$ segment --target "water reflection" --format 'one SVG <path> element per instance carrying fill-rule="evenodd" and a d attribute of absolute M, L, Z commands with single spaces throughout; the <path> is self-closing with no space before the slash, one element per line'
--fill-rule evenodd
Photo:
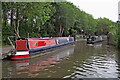
<path fill-rule="evenodd" d="M 21 77 L 35 77 L 40 74 L 38 73 L 41 72 L 50 70 L 48 68 L 56 66 L 54 65 L 60 62 L 57 61 L 63 60 L 61 59 L 69 56 L 70 56 L 70 54 L 74 53 L 74 45 L 72 45 L 72 46 L 68 48 L 62 49 L 63 51 L 56 52 L 52 52 L 50 55 L 40 56 L 42 57 L 37 57 L 32 59 L 20 61 L 3 61 L 3 74 L 6 74 L 2 76 L 5 77 L 10 77 L 8 78 L 14 77 L 18 77 L 16 78 Z M 51 71 L 49 72 L 54 73 L 56 72 L 51 70 Z M 9 64 L 4 64 L 4 63 L 8 63 Z"/>
<path fill-rule="evenodd" d="M 100 48 L 102 45 L 102 43 L 98 43 L 94 44 L 86 44 L 89 46 L 93 46 L 95 48 Z"/>
<path fill-rule="evenodd" d="M 85 40 L 81 42 L 78 42 L 73 46 L 66 48 L 62 48 L 54 52 L 52 52 L 47 55 L 30 59 L 29 60 L 19 61 L 3 61 L 3 71 L 2 76 L 11 78 L 9 77 L 15 78 L 13 77 L 20 78 L 18 77 L 23 78 L 33 77 L 40 78 L 118 78 L 120 75 L 120 51 L 119 51 L 113 46 L 107 45 L 103 43 L 90 45 L 86 44 Z"/>
<path fill-rule="evenodd" d="M 98 44 L 90 44 L 92 45 L 88 45 L 86 50 L 87 50 L 85 53 L 84 49 L 86 48 L 84 45 L 83 49 L 84 50 L 80 52 L 82 53 L 83 51 L 85 56 L 86 54 L 86 56 L 91 54 L 92 52 L 92 55 L 87 57 L 87 58 L 84 59 L 80 62 L 78 59 L 74 66 L 73 69 L 74 67 L 74 72 L 69 75 L 63 77 L 66 78 L 87 78 L 85 77 L 90 78 L 117 78 L 119 75 L 120 70 L 117 69 L 120 69 L 118 66 L 118 65 L 115 59 L 116 59 L 116 54 L 118 54 L 116 50 L 113 46 L 109 46 L 108 48 L 108 45 Z M 82 57 L 82 54 L 80 54 L 81 55 Z M 97 49 L 97 53 L 96 51 Z"/>
<path fill-rule="evenodd" d="M 118 53 L 117 57 L 118 57 L 116 61 L 117 61 L 118 65 L 118 69 L 117 69 L 119 72 L 117 73 L 119 78 L 120 78 L 120 51 L 119 49 Z"/>

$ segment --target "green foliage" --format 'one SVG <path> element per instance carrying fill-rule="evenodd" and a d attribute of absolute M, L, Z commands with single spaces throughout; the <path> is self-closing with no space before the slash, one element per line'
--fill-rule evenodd
<path fill-rule="evenodd" d="M 112 33 L 114 38 L 115 45 L 119 47 L 120 49 L 120 24 L 118 23 L 114 23 L 114 25 L 110 25 L 109 27 L 110 31 L 109 33 Z"/>
<path fill-rule="evenodd" d="M 20 36 L 23 38 L 27 38 L 29 32 L 29 37 L 54 37 L 63 36 L 67 36 L 69 35 L 74 36 L 77 34 L 93 34 L 91 35 L 100 34 L 106 34 L 110 32 L 113 33 L 115 33 L 116 37 L 116 40 L 118 40 L 118 35 L 116 32 L 115 25 L 113 22 L 106 18 L 102 18 L 94 19 L 93 16 L 83 11 L 76 7 L 73 3 L 67 2 L 28 2 L 4 2 L 2 3 L 2 7 L 3 15 L 2 13 L 3 18 L 2 23 L 3 28 L 2 32 L 3 36 L 3 42 L 5 45 L 9 43 L 7 39 L 7 37 L 12 35 L 16 36 L 16 38 Z M 83 33 L 82 31 L 83 29 Z"/>
<path fill-rule="evenodd" d="M 118 34 L 117 38 L 118 36 L 118 46 L 120 49 L 120 22 L 118 25 L 118 31 L 117 36 Z"/>
<path fill-rule="evenodd" d="M 110 28 L 113 24 L 113 22 L 106 18 L 100 18 L 98 19 L 97 20 L 97 24 L 98 22 L 97 26 L 97 30 L 98 34 L 105 34 L 105 35 L 109 33 L 110 29 Z"/>

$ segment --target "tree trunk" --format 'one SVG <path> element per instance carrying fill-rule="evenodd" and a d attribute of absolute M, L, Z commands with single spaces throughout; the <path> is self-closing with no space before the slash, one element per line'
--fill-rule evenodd
<path fill-rule="evenodd" d="M 19 9 L 17 7 L 17 10 L 16 15 L 17 13 L 16 17 L 17 21 L 16 26 L 16 30 L 17 38 L 20 38 L 19 31 Z"/>
<path fill-rule="evenodd" d="M 19 19 L 17 22 L 17 32 L 18 38 L 20 38 L 19 31 Z"/>
<path fill-rule="evenodd" d="M 13 28 L 13 10 L 11 9 L 11 23 L 10 23 L 10 26 L 8 26 L 9 31 L 12 32 L 14 34 L 14 36 L 16 36 L 14 28 Z M 17 39 L 14 37 L 14 42 Z M 13 3 L 11 2 L 11 6 L 13 6 Z M 11 28 L 12 30 L 10 30 L 10 26 L 11 26 Z M 12 30 L 13 30 L 13 31 Z M 14 32 L 13 32 L 14 31 Z"/>
<path fill-rule="evenodd" d="M 4 14 L 4 18 L 3 18 L 5 22 L 4 24 L 6 27 L 7 21 L 7 15 L 3 13 L 5 13 L 5 11 L 2 13 Z"/>
<path fill-rule="evenodd" d="M 13 24 L 13 10 L 11 8 L 11 24 L 10 24 L 12 28 Z"/>
<path fill-rule="evenodd" d="M 63 27 L 61 34 L 62 37 L 64 30 L 64 29 Z"/>
<path fill-rule="evenodd" d="M 61 38 L 61 30 L 62 28 L 60 23 L 60 28 L 59 35 Z"/>
<path fill-rule="evenodd" d="M 7 27 L 9 31 L 13 34 L 14 34 L 16 33 L 11 30 L 14 30 L 13 27 L 13 10 L 11 10 L 11 12 L 10 16 L 12 17 L 10 19 L 11 23 L 10 21 L 10 26 Z M 7 18 L 6 19 L 7 21 Z M 11 26 L 11 29 L 10 28 Z"/>

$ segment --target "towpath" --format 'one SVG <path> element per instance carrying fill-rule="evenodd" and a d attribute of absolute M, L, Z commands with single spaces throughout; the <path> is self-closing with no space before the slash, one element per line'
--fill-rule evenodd
<path fill-rule="evenodd" d="M 1 48 L 0 50 L 2 50 L 2 54 L 0 55 L 2 55 L 2 59 L 6 57 L 7 54 L 8 56 L 9 51 L 13 49 L 13 47 L 3 47 L 5 48 Z"/>

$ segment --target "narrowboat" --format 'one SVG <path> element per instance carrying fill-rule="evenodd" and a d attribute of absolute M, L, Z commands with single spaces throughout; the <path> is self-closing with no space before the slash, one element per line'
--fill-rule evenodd
<path fill-rule="evenodd" d="M 104 41 L 103 40 L 101 36 L 97 37 L 87 38 L 87 44 L 92 44 L 100 42 Z"/>
<path fill-rule="evenodd" d="M 15 54 L 12 54 L 10 57 L 11 60 L 17 60 L 28 59 L 32 57 L 37 55 L 44 54 L 44 52 L 50 51 L 60 47 L 63 46 L 71 44 L 74 44 L 75 42 L 73 37 L 56 37 L 52 38 L 25 38 L 27 39 L 20 38 L 15 41 Z"/>

